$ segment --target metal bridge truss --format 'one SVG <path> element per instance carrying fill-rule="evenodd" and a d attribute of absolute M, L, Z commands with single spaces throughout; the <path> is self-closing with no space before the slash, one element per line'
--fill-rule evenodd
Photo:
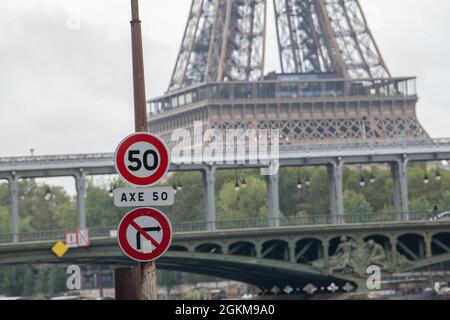
<path fill-rule="evenodd" d="M 270 290 L 276 287 L 281 290 L 288 286 L 302 290 L 306 285 L 324 286 L 334 282 L 341 287 L 347 282 L 358 285 L 365 285 L 366 279 L 349 272 L 329 272 L 328 264 L 334 257 L 342 236 L 346 236 L 362 248 L 367 241 L 373 240 L 382 247 L 387 257 L 393 257 L 394 268 L 387 273 L 383 273 L 385 278 L 393 273 L 410 271 L 450 260 L 450 241 L 449 222 L 426 222 L 357 224 L 342 226 L 306 226 L 274 228 L 244 228 L 223 230 L 219 232 L 176 232 L 172 245 L 167 254 L 158 261 L 159 267 L 164 269 L 185 271 L 228 278 L 256 285 L 263 289 Z M 63 232 L 44 237 L 47 241 L 37 241 L 14 244 L 0 244 L 0 264 L 35 263 L 130 263 L 117 246 L 116 239 L 109 238 L 109 228 L 99 232 L 94 228 L 92 232 L 93 238 L 91 247 L 87 249 L 72 249 L 61 259 L 55 257 L 49 249 L 55 242 L 64 236 Z M 318 261 L 324 261 L 323 267 L 314 267 Z"/>

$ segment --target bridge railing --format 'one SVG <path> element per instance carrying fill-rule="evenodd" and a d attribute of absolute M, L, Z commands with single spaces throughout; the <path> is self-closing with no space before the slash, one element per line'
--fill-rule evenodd
<path fill-rule="evenodd" d="M 363 214 L 346 215 L 340 218 L 327 215 L 318 215 L 287 217 L 281 217 L 277 219 L 269 219 L 259 218 L 240 220 L 226 220 L 216 221 L 215 223 L 203 221 L 191 222 L 177 222 L 173 223 L 173 232 L 178 233 L 203 232 L 214 230 L 227 230 L 250 229 L 279 227 L 300 226 L 327 225 L 337 225 L 394 222 L 402 223 L 406 221 L 399 221 L 399 216 L 394 213 L 369 213 Z M 11 243 L 16 241 L 20 242 L 49 241 L 65 240 L 66 230 L 49 230 L 47 231 L 25 232 L 18 234 L 0 234 L 0 243 Z M 114 233 L 117 229 L 117 225 L 107 227 L 95 227 L 89 228 L 89 233 L 91 238 L 102 238 L 115 237 Z M 420 212 L 416 213 L 409 213 L 409 222 L 420 221 L 436 221 L 438 216 L 442 213 Z"/>

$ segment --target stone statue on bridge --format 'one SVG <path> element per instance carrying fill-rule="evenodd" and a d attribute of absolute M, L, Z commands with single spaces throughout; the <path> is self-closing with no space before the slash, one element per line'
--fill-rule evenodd
<path fill-rule="evenodd" d="M 352 250 L 356 249 L 356 245 L 353 240 L 349 239 L 345 236 L 341 236 L 341 242 L 338 246 L 336 250 L 334 255 L 330 258 L 329 263 L 330 267 L 329 271 L 330 273 L 337 272 L 349 273 L 353 270 L 353 266 L 351 262 Z"/>
<path fill-rule="evenodd" d="M 342 236 L 340 240 L 341 241 L 334 254 L 329 257 L 327 267 L 323 258 L 312 263 L 313 268 L 322 270 L 327 269 L 328 273 L 332 274 L 338 272 L 338 273 L 351 274 L 355 276 L 363 278 L 367 276 L 367 268 L 372 265 L 375 265 L 380 267 L 382 271 L 393 272 L 395 267 L 394 262 L 394 253 L 397 261 L 397 266 L 406 267 L 410 262 L 407 258 L 400 254 L 395 250 L 388 252 L 379 244 L 372 239 L 366 241 L 356 241 L 352 239 L 348 239 L 346 236 Z"/>

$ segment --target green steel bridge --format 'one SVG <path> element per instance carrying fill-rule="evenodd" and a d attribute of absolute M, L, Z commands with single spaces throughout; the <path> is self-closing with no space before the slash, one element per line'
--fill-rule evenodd
<path fill-rule="evenodd" d="M 336 252 L 344 235 L 355 244 L 355 250 L 367 250 L 367 241 L 372 240 L 383 249 L 391 268 L 382 274 L 388 275 L 394 272 L 406 272 L 448 261 L 450 260 L 450 221 L 436 221 L 433 214 L 424 213 L 411 215 L 411 220 L 407 222 L 395 222 L 395 216 L 369 214 L 371 215 L 346 216 L 346 224 L 331 225 L 329 216 L 318 216 L 307 219 L 299 219 L 281 218 L 276 228 L 266 219 L 217 222 L 215 231 L 207 231 L 207 222 L 174 223 L 175 234 L 169 251 L 157 261 L 158 267 L 162 269 L 196 273 L 230 279 L 252 284 L 264 289 L 292 287 L 301 288 L 309 284 L 320 286 L 329 285 L 332 281 L 340 287 L 348 283 L 364 288 L 368 275 L 357 274 L 347 268 L 340 270 L 333 270 L 332 266 L 340 257 Z M 69 264 L 98 264 L 131 265 L 135 263 L 121 253 L 116 238 L 110 233 L 117 228 L 113 226 L 108 228 L 90 228 L 91 246 L 86 248 L 71 248 L 63 258 L 59 258 L 50 250 L 57 240 L 64 240 L 64 230 L 21 233 L 19 242 L 12 243 L 13 234 L 0 235 L 0 265 L 52 263 Z M 370 263 L 362 266 L 364 270 Z"/>

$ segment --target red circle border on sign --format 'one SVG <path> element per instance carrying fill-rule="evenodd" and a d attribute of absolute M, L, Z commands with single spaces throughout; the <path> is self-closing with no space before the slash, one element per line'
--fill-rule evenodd
<path fill-rule="evenodd" d="M 164 254 L 169 248 L 172 238 L 172 228 L 169 220 L 163 213 L 153 208 L 138 208 L 127 213 L 123 218 L 119 225 L 118 232 L 118 239 L 119 245 L 125 254 L 132 259 L 141 262 L 147 262 L 156 260 Z M 156 219 L 161 227 L 161 231 L 163 234 L 161 244 L 152 252 L 147 254 L 136 250 L 128 243 L 126 234 L 128 228 L 132 221 L 141 216 L 147 216 Z"/>
<path fill-rule="evenodd" d="M 120 176 L 132 185 L 141 186 L 150 186 L 158 182 L 167 172 L 169 168 L 169 157 L 168 150 L 164 142 L 158 137 L 149 133 L 135 133 L 125 138 L 119 145 L 115 154 L 115 167 Z M 150 176 L 144 178 L 138 177 L 130 173 L 125 164 L 125 153 L 131 145 L 140 142 L 146 142 L 155 146 L 160 156 L 160 164 L 158 169 Z"/>

